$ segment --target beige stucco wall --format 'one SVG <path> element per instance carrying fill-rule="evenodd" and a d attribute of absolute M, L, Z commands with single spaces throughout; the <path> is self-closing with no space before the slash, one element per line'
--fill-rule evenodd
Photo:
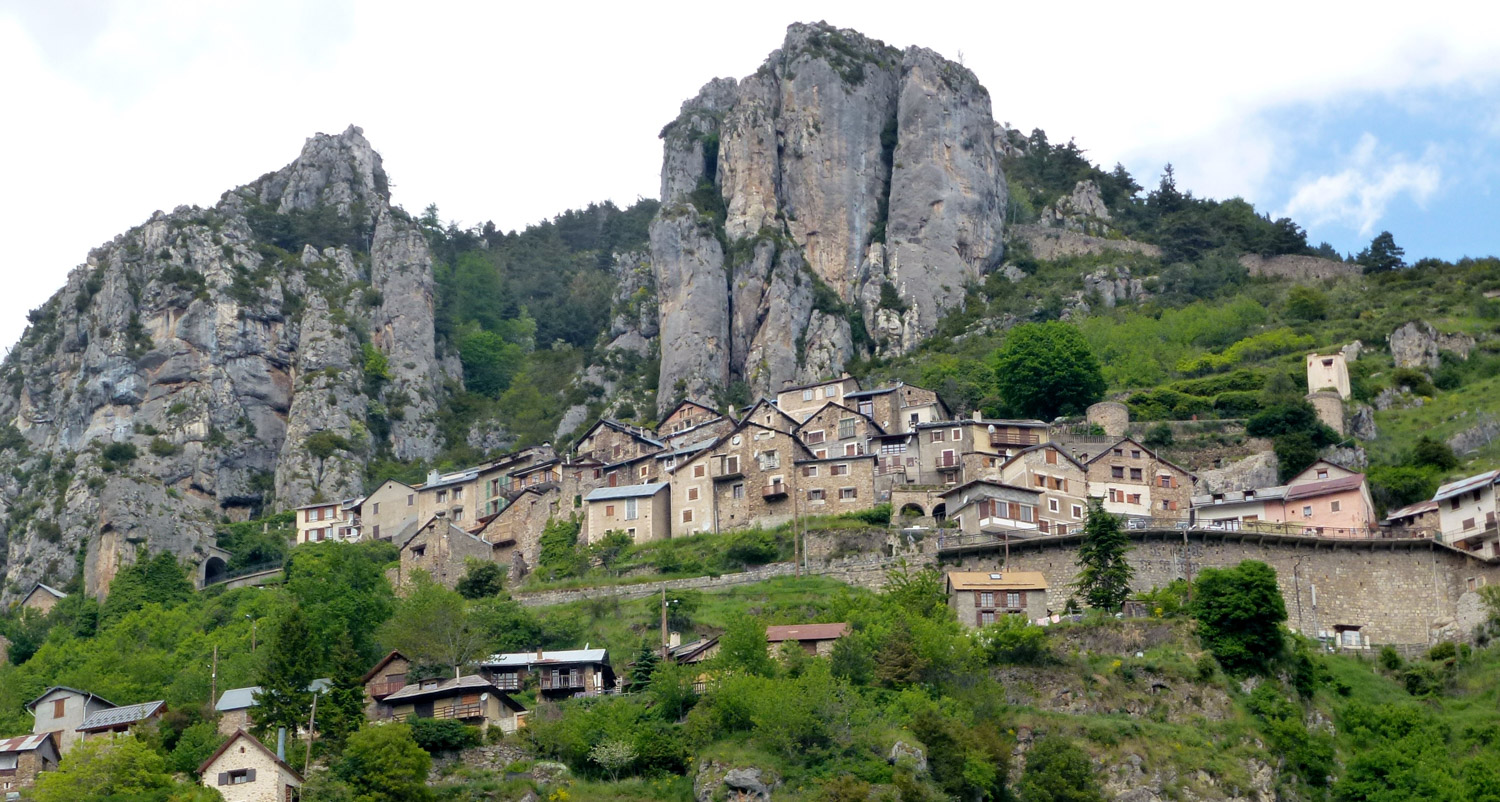
<path fill-rule="evenodd" d="M 44 696 L 34 707 L 35 716 L 32 731 L 37 734 L 57 731 L 60 750 L 65 755 L 75 744 L 82 740 L 82 735 L 76 731 L 89 714 L 109 707 L 96 700 L 88 700 L 84 697 L 70 691 L 58 690 Z M 56 699 L 65 699 L 64 715 L 60 717 L 53 717 L 54 703 Z"/>
<path fill-rule="evenodd" d="M 242 742 L 234 744 L 208 766 L 202 774 L 202 785 L 218 790 L 227 802 L 287 802 L 286 786 L 300 786 L 299 782 L 288 772 L 279 766 L 271 755 Z M 253 782 L 231 785 L 219 785 L 219 774 L 243 769 L 255 769 L 256 776 Z"/>
<path fill-rule="evenodd" d="M 669 488 L 663 488 L 651 497 L 635 497 L 636 518 L 631 519 L 626 516 L 629 499 L 619 498 L 585 502 L 588 509 L 588 530 L 590 538 L 597 539 L 610 531 L 634 531 L 633 536 L 636 542 L 646 542 L 671 537 L 671 494 Z"/>
<path fill-rule="evenodd" d="M 1350 383 L 1345 356 L 1340 351 L 1330 354 L 1309 354 L 1306 358 L 1307 386 L 1309 393 L 1316 393 L 1321 390 L 1330 389 L 1336 391 L 1342 400 L 1347 400 L 1351 395 Z"/>

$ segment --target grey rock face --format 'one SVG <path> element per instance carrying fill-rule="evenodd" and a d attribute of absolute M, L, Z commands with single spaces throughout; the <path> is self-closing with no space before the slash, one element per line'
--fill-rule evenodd
<path fill-rule="evenodd" d="M 1108 228 L 1107 223 L 1111 218 L 1107 207 L 1103 201 L 1097 184 L 1091 180 L 1078 181 L 1072 192 L 1043 209 L 1039 216 L 1038 225 L 1050 228 L 1059 228 L 1084 234 L 1101 234 Z"/>
<path fill-rule="evenodd" d="M 762 771 L 758 768 L 739 768 L 730 770 L 725 774 L 723 783 L 737 799 L 746 800 L 771 800 L 771 788 L 762 778 Z"/>
<path fill-rule="evenodd" d="M 1474 425 L 1463 430 L 1449 438 L 1446 442 L 1453 451 L 1460 456 L 1472 453 L 1487 445 L 1500 437 L 1500 421 L 1487 414 L 1481 414 Z"/>
<path fill-rule="evenodd" d="M 1365 349 L 1361 340 L 1356 340 L 1342 347 L 1341 352 L 1344 356 L 1347 363 L 1354 363 Z"/>
<path fill-rule="evenodd" d="M 1254 489 L 1277 485 L 1279 463 L 1274 453 L 1269 451 L 1259 453 L 1217 469 L 1200 472 L 1196 486 L 1196 493 L 1205 494 Z"/>
<path fill-rule="evenodd" d="M 431 261 L 417 227 L 388 205 L 387 181 L 380 159 L 358 129 L 309 138 L 296 162 L 223 196 L 213 208 L 182 207 L 163 213 L 92 251 L 57 294 L 32 316 L 32 324 L 0 369 L 11 391 L 0 393 L 0 421 L 16 427 L 28 446 L 0 452 L 0 475 L 34 471 L 52 480 L 0 485 L 0 505 L 36 509 L 28 518 L 12 517 L 0 561 L 9 589 L 40 580 L 63 585 L 75 572 L 74 554 L 85 548 L 84 577 L 88 593 L 102 593 L 120 566 L 135 560 L 137 546 L 199 564 L 216 555 L 212 526 L 222 515 L 243 520 L 252 510 L 357 494 L 371 447 L 371 410 L 390 416 L 392 451 L 410 457 L 436 454 L 434 415 L 445 364 L 434 352 Z M 386 360 L 389 377 L 375 398 L 367 395 L 365 340 Z M 337 245 L 288 252 L 295 230 Z M 104 460 L 102 450 L 110 444 L 130 444 L 138 456 Z M 307 439 L 323 433 L 330 452 L 309 450 Z"/>
<path fill-rule="evenodd" d="M 1330 447 L 1322 452 L 1320 456 L 1332 463 L 1350 470 L 1360 471 L 1368 466 L 1368 457 L 1363 447 Z"/>
<path fill-rule="evenodd" d="M 925 773 L 928 769 L 928 762 L 924 752 L 920 747 L 898 740 L 892 747 L 887 756 L 887 763 L 894 765 L 904 762 L 909 763 L 916 773 Z"/>
<path fill-rule="evenodd" d="M 1097 294 L 1104 307 L 1112 308 L 1121 302 L 1135 302 L 1143 300 L 1150 295 L 1145 290 L 1141 279 L 1133 278 L 1128 267 L 1120 266 L 1111 268 L 1102 268 L 1083 276 L 1084 298 Z"/>
<path fill-rule="evenodd" d="M 1476 343 L 1471 336 L 1460 334 L 1447 335 L 1437 332 L 1433 326 L 1425 321 L 1412 321 L 1398 328 L 1387 339 L 1396 367 L 1400 367 L 1433 370 L 1441 366 L 1440 352 L 1447 351 L 1453 353 L 1461 359 L 1466 359 Z"/>
<path fill-rule="evenodd" d="M 1425 402 L 1423 398 L 1412 393 L 1409 388 L 1403 386 L 1399 388 L 1385 388 L 1379 392 L 1373 402 L 1374 408 L 1379 411 L 1383 411 L 1394 408 L 1417 407 L 1423 406 Z"/>
<path fill-rule="evenodd" d="M 753 396 L 776 391 L 787 381 L 816 379 L 839 372 L 859 347 L 900 354 L 933 332 L 941 313 L 962 302 L 965 286 L 999 264 L 1006 182 L 1000 172 L 988 95 L 969 71 L 924 49 L 900 51 L 857 33 L 821 24 L 790 26 L 785 42 L 755 74 L 738 82 L 716 78 L 664 129 L 663 206 L 653 227 L 651 255 L 660 299 L 661 357 L 658 404 L 664 410 L 685 395 L 700 400 L 735 382 L 745 382 Z M 874 342 L 855 343 L 856 315 Z M 707 221 L 689 239 L 683 219 Z"/>
<path fill-rule="evenodd" d="M 1361 440 L 1374 440 L 1378 435 L 1377 429 L 1373 415 L 1374 410 L 1368 404 L 1356 404 L 1348 417 L 1347 430 L 1350 435 Z"/>

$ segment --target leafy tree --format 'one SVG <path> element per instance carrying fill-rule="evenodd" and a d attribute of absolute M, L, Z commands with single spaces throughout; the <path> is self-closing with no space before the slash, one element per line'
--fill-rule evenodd
<path fill-rule="evenodd" d="M 636 753 L 633 744 L 623 739 L 614 739 L 604 741 L 594 746 L 589 753 L 589 759 L 610 774 L 611 781 L 617 781 L 620 772 L 631 764 L 636 759 Z"/>
<path fill-rule="evenodd" d="M 8 653 L 10 664 L 19 666 L 25 664 L 42 646 L 48 635 L 50 624 L 48 616 L 32 608 L 24 608 L 19 611 L 14 618 L 7 620 L 0 620 L 0 632 L 11 641 Z M 79 594 L 73 594 L 63 601 L 73 598 Z"/>
<path fill-rule="evenodd" d="M 1428 466 L 1443 471 L 1448 471 L 1458 467 L 1460 463 L 1452 448 L 1445 443 L 1423 434 L 1413 446 L 1412 461 L 1416 466 Z"/>
<path fill-rule="evenodd" d="M 1194 596 L 1191 606 L 1201 640 L 1227 670 L 1237 672 L 1264 670 L 1281 652 L 1282 640 L 1280 626 L 1287 618 L 1285 605 L 1276 582 L 1276 573 L 1269 565 L 1258 561 L 1244 561 L 1235 567 L 1224 569 L 1206 568 L 1201 571 L 1194 585 Z"/>
<path fill-rule="evenodd" d="M 473 600 L 497 596 L 503 591 L 504 570 L 499 564 L 491 561 L 482 561 L 474 560 L 468 564 L 466 571 L 456 584 L 456 591 L 466 599 Z"/>
<path fill-rule="evenodd" d="M 193 599 L 194 588 L 186 570 L 170 552 L 162 552 L 148 559 L 143 546 L 137 551 L 136 562 L 119 570 L 110 585 L 110 593 L 100 612 L 101 622 L 106 623 L 119 619 L 124 614 L 141 608 L 149 604 L 158 604 L 168 607 Z"/>
<path fill-rule="evenodd" d="M 390 616 L 393 605 L 393 594 L 385 575 L 385 566 L 396 558 L 395 547 L 386 542 L 376 541 L 353 544 L 328 541 L 300 546 L 287 559 L 285 589 L 305 614 L 315 642 L 319 644 L 321 661 L 324 652 L 347 634 L 359 654 L 368 662 L 378 657 L 372 638 L 375 629 Z"/>
<path fill-rule="evenodd" d="M 1034 625 L 1023 615 L 1008 615 L 987 626 L 980 632 L 979 639 L 984 645 L 990 662 L 1037 665 L 1051 662 L 1054 658 L 1049 646 L 1045 629 Z"/>
<path fill-rule="evenodd" d="M 333 773 L 349 786 L 358 802 L 426 802 L 434 797 L 425 783 L 432 759 L 414 739 L 411 728 L 404 724 L 388 724 L 379 726 L 366 726 L 350 736 L 342 757 L 332 768 Z"/>
<path fill-rule="evenodd" d="M 289 732 L 294 732 L 308 720 L 313 694 L 308 690 L 313 681 L 319 677 L 321 650 L 315 641 L 306 617 L 301 608 L 293 607 L 281 615 L 268 646 L 268 655 L 257 676 L 260 689 L 255 695 L 256 706 L 252 709 L 253 731 L 258 735 L 274 732 L 280 727 L 286 727 Z"/>
<path fill-rule="evenodd" d="M 929 769 L 934 781 L 953 798 L 976 800 L 1003 800 L 1009 760 L 1009 745 L 993 724 L 986 722 L 969 727 L 929 706 L 919 711 L 912 718 L 909 728 L 928 749 Z"/>
<path fill-rule="evenodd" d="M 1328 309 L 1327 297 L 1321 292 L 1314 288 L 1303 285 L 1297 285 L 1289 290 L 1285 307 L 1287 316 L 1297 320 L 1311 321 L 1324 319 L 1327 315 Z"/>
<path fill-rule="evenodd" d="M 1319 450 L 1317 437 L 1307 432 L 1296 432 L 1278 436 L 1273 441 L 1273 450 L 1278 460 L 1278 477 L 1281 482 L 1286 482 L 1317 460 Z"/>
<path fill-rule="evenodd" d="M 1388 231 L 1383 231 L 1371 241 L 1370 245 L 1359 253 L 1355 261 L 1363 267 L 1366 274 L 1391 271 L 1405 268 L 1404 249 L 1396 245 L 1393 235 Z"/>
<path fill-rule="evenodd" d="M 765 624 L 752 616 L 740 615 L 729 622 L 729 626 L 720 639 L 717 659 L 722 666 L 730 670 L 761 676 L 772 676 L 776 671 L 768 652 Z"/>
<path fill-rule="evenodd" d="M 598 560 L 601 566 L 607 570 L 611 570 L 628 549 L 634 544 L 634 540 L 628 533 L 617 530 L 610 530 L 589 546 L 589 552 L 593 558 Z"/>
<path fill-rule="evenodd" d="M 1053 322 L 1038 324 L 1025 324 L 1012 329 L 994 359 L 997 387 L 1006 406 L 1017 414 L 1050 420 L 1061 414 L 1078 413 L 1102 397 L 1106 386 L 1100 366 L 1082 335 L 1075 327 L 1065 323 Z"/>
<path fill-rule="evenodd" d="M 416 571 L 408 595 L 398 602 L 394 614 L 379 630 L 380 641 L 410 657 L 414 662 L 448 666 L 457 670 L 487 653 L 489 643 L 496 634 L 491 616 L 485 615 L 484 608 L 473 608 L 459 593 L 450 590 L 435 582 L 423 571 Z"/>
<path fill-rule="evenodd" d="M 491 397 L 497 397 L 506 390 L 524 365 L 526 354 L 521 346 L 507 341 L 503 336 L 494 332 L 479 330 L 474 330 L 465 334 L 457 344 L 463 367 L 465 387 L 472 392 Z"/>
<path fill-rule="evenodd" d="M 870 648 L 865 638 L 857 633 L 852 633 L 835 641 L 830 656 L 830 670 L 834 676 L 857 686 L 867 685 L 874 677 L 875 663 Z"/>
<path fill-rule="evenodd" d="M 539 539 L 539 551 L 537 572 L 541 577 L 551 579 L 576 575 L 586 570 L 587 564 L 577 547 L 578 537 L 581 525 L 573 519 L 553 518 L 547 522 Z"/>
<path fill-rule="evenodd" d="M 1111 611 L 1119 609 L 1129 593 L 1129 584 L 1135 572 L 1126 559 L 1131 544 L 1117 517 L 1105 510 L 1100 499 L 1090 498 L 1082 540 L 1078 548 L 1077 563 L 1080 569 L 1075 585 L 1083 598 L 1091 607 Z"/>
<path fill-rule="evenodd" d="M 365 664 L 353 646 L 352 639 L 342 637 L 331 653 L 332 667 L 329 686 L 320 699 L 316 722 L 318 736 L 329 750 L 336 752 L 341 750 L 348 737 L 364 723 L 365 690 L 362 681 Z"/>
<path fill-rule="evenodd" d="M 201 764 L 216 750 L 222 745 L 226 738 L 218 733 L 216 726 L 213 721 L 199 721 L 183 730 L 167 757 L 166 769 L 170 772 L 184 774 L 195 778 Z"/>
<path fill-rule="evenodd" d="M 143 802 L 164 802 L 176 793 L 192 793 L 191 788 L 174 782 L 168 773 L 165 759 L 137 738 L 128 735 L 107 739 L 93 739 L 76 744 L 57 769 L 39 775 L 31 798 L 37 802 L 77 802 L 81 800 L 99 800 L 111 797 L 125 797 Z M 223 799 L 215 792 L 210 796 L 197 796 L 194 800 Z"/>
<path fill-rule="evenodd" d="M 1016 789 L 1021 802 L 1104 802 L 1105 796 L 1095 776 L 1089 756 L 1073 742 L 1058 736 L 1048 736 L 1037 741 L 1027 753 L 1026 767 Z"/>
<path fill-rule="evenodd" d="M 897 566 L 887 571 L 885 586 L 882 593 L 882 598 L 896 608 L 913 615 L 925 618 L 946 618 L 949 614 L 945 580 L 941 572 L 931 567 L 915 570 L 903 560 Z"/>
<path fill-rule="evenodd" d="M 419 718 L 409 722 L 413 739 L 421 748 L 430 754 L 458 751 L 480 745 L 481 741 L 480 731 L 477 727 L 466 725 L 460 721 L 449 719 Z"/>

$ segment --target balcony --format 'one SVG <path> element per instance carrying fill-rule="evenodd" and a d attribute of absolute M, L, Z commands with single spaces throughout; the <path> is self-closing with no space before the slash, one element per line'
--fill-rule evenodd
<path fill-rule="evenodd" d="M 899 459 L 887 461 L 882 460 L 877 463 L 876 470 L 876 475 L 905 474 L 905 468 L 904 463 Z"/>
<path fill-rule="evenodd" d="M 554 677 L 549 674 L 541 674 L 540 679 L 540 690 L 544 691 L 555 690 L 582 690 L 586 689 L 585 681 L 583 675 L 562 675 Z"/>
<path fill-rule="evenodd" d="M 477 702 L 466 704 L 456 704 L 434 708 L 433 719 L 467 719 L 483 717 L 483 705 Z"/>
<path fill-rule="evenodd" d="M 1007 446 L 1025 446 L 1036 445 L 1040 443 L 1039 435 L 1034 434 L 1001 432 L 997 431 L 989 434 L 990 445 L 994 447 Z"/>
<path fill-rule="evenodd" d="M 764 499 L 782 498 L 787 496 L 788 492 L 787 485 L 779 482 L 766 485 L 762 490 L 762 495 Z"/>
<path fill-rule="evenodd" d="M 374 699 L 381 699 L 400 690 L 405 687 L 405 683 L 401 681 L 387 682 L 374 683 L 368 686 L 369 692 Z"/>
<path fill-rule="evenodd" d="M 936 465 L 939 468 L 952 468 L 960 466 L 960 459 L 955 455 L 942 455 L 937 458 Z"/>

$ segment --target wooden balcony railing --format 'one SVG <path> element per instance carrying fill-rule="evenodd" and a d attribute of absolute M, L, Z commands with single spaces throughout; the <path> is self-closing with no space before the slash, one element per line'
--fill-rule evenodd
<path fill-rule="evenodd" d="M 457 704 L 444 707 L 435 707 L 433 717 L 439 719 L 465 719 L 483 717 L 483 708 L 481 703 L 475 702 L 467 704 Z"/>
<path fill-rule="evenodd" d="M 556 677 L 543 673 L 540 678 L 540 690 L 558 690 L 585 689 L 585 681 L 583 676 L 560 675 Z"/>
<path fill-rule="evenodd" d="M 989 436 L 991 446 L 1006 446 L 1013 445 L 1022 446 L 1037 445 L 1040 441 L 1039 435 L 1026 433 L 993 432 Z"/>
<path fill-rule="evenodd" d="M 373 683 L 369 686 L 369 691 L 372 696 L 376 698 L 382 698 L 398 691 L 405 687 L 405 682 L 381 682 L 377 683 Z"/>
<path fill-rule="evenodd" d="M 768 499 L 786 496 L 788 492 L 787 485 L 783 483 L 772 483 L 763 487 L 762 494 L 763 498 Z"/>

